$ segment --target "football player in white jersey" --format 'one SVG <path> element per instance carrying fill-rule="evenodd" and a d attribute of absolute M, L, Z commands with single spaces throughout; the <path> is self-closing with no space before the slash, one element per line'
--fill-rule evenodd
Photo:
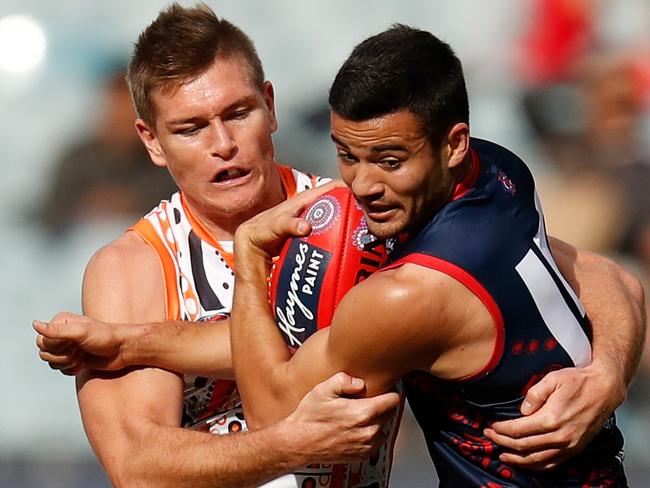
<path fill-rule="evenodd" d="M 276 128 L 273 87 L 265 80 L 259 60 L 250 39 L 232 24 L 218 19 L 206 6 L 187 9 L 172 4 L 139 36 L 129 68 L 128 78 L 138 115 L 135 126 L 155 165 L 168 168 L 181 192 L 149 215 L 150 229 L 174 219 L 159 240 L 137 226 L 98 251 L 87 265 L 83 283 L 83 313 L 101 321 L 138 323 L 174 319 L 209 319 L 213 313 L 228 312 L 231 304 L 223 303 L 221 308 L 198 303 L 189 293 L 209 293 L 209 287 L 198 288 L 186 278 L 201 259 L 184 264 L 195 248 L 193 241 L 183 248 L 183 224 L 189 225 L 192 232 L 216 244 L 224 261 L 228 261 L 228 246 L 239 223 L 280 202 L 307 184 L 297 174 L 278 167 L 271 137 Z M 184 386 L 181 376 L 166 369 L 141 367 L 106 373 L 84 369 L 77 377 L 78 398 L 84 426 L 93 449 L 115 486 L 251 486 L 315 462 L 358 461 L 367 458 L 386 439 L 382 429 L 385 415 L 396 410 L 400 400 L 395 392 L 377 399 L 351 400 L 342 397 L 362 390 L 363 384 L 341 373 L 313 390 L 289 420 L 262 432 L 239 435 L 216 436 L 181 428 Z M 209 372 L 228 376 L 231 363 L 227 321 L 213 324 L 215 346 Z M 213 286 L 232 286 L 232 271 L 226 272 L 224 281 Z M 295 486 L 295 480 L 289 478 L 272 486 Z M 211 425 L 218 426 L 222 418 L 214 418 Z"/>

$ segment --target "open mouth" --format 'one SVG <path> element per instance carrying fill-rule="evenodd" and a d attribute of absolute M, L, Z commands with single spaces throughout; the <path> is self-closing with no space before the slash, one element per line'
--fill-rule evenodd
<path fill-rule="evenodd" d="M 229 168 L 231 169 L 226 169 L 219 172 L 216 176 L 213 182 L 220 183 L 227 182 L 241 178 L 246 176 L 250 173 L 245 170 L 237 168 Z"/>
<path fill-rule="evenodd" d="M 380 221 L 389 219 L 395 212 L 397 210 L 396 207 L 390 206 L 384 206 L 370 205 L 364 208 L 367 217 L 371 219 Z"/>

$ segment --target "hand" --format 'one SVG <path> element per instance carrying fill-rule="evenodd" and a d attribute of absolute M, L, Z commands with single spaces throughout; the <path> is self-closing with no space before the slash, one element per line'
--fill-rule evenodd
<path fill-rule="evenodd" d="M 121 326 L 96 321 L 88 317 L 70 313 L 65 312 L 55 315 L 49 323 L 33 320 L 33 327 L 38 333 L 36 344 L 40 351 L 39 355 L 42 360 L 48 362 L 51 368 L 59 370 L 66 375 L 75 375 L 82 369 L 118 370 L 127 366 L 121 354 L 122 337 L 119 333 Z"/>
<path fill-rule="evenodd" d="M 311 225 L 305 220 L 297 217 L 306 206 L 320 196 L 334 188 L 344 186 L 340 180 L 335 180 L 322 186 L 301 192 L 276 206 L 258 214 L 240 225 L 235 234 L 235 257 L 241 257 L 238 261 L 245 262 L 248 258 L 247 251 L 252 251 L 256 254 L 268 258 L 278 255 L 282 246 L 287 238 L 293 236 L 306 236 L 311 230 Z"/>
<path fill-rule="evenodd" d="M 382 445 L 386 438 L 383 428 L 390 420 L 400 404 L 399 394 L 392 392 L 370 398 L 345 398 L 345 396 L 360 394 L 366 388 L 363 380 L 351 377 L 344 373 L 339 373 L 316 386 L 304 398 L 293 413 L 283 421 L 297 438 L 297 447 L 303 453 L 309 453 L 310 463 L 318 462 L 322 463 L 353 462 L 367 459 Z"/>
<path fill-rule="evenodd" d="M 615 379 L 607 368 L 593 362 L 591 366 L 580 368 L 567 368 L 549 373 L 538 383 L 529 389 L 521 408 L 522 418 L 495 423 L 484 432 L 487 437 L 509 451 L 499 456 L 502 462 L 523 467 L 529 469 L 540 470 L 553 468 L 583 449 L 603 427 L 605 421 L 623 400 L 625 395 L 625 384 Z"/>

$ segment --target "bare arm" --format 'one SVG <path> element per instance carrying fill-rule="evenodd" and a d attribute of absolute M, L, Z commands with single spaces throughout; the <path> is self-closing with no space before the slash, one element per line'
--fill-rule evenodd
<path fill-rule="evenodd" d="M 646 331 L 646 322 L 644 306 L 645 299 L 643 288 L 637 278 L 612 261 L 596 254 L 579 250 L 557 239 L 550 238 L 554 256 L 561 272 L 576 292 L 588 313 L 593 329 L 592 351 L 593 355 L 591 367 L 600 368 L 604 375 L 612 377 L 612 393 L 620 404 L 624 400 L 626 390 L 638 367 L 644 344 Z"/>
<path fill-rule="evenodd" d="M 32 325 L 38 334 L 36 342 L 40 350 L 40 358 L 65 375 L 74 375 L 82 369 L 117 371 L 130 366 L 153 366 L 181 373 L 212 378 L 233 379 L 230 347 L 229 320 L 225 319 L 214 322 L 201 323 L 176 321 L 135 324 L 122 324 L 98 321 L 89 317 L 65 312 L 56 315 L 49 323 L 34 320 Z"/>
<path fill-rule="evenodd" d="M 270 311 L 266 281 L 270 265 L 270 257 L 276 253 L 275 245 L 281 243 L 286 235 L 304 235 L 309 229 L 300 227 L 307 222 L 291 217 L 301 209 L 301 202 L 296 199 L 240 225 L 235 238 L 236 282 L 231 328 L 234 368 L 249 427 L 259 428 L 285 417 L 295 406 L 300 397 L 316 383 L 338 370 L 364 379 L 366 386 L 365 395 L 376 395 L 389 390 L 402 375 L 411 369 L 428 368 L 435 352 L 427 347 L 436 340 L 431 331 L 419 326 L 421 318 L 429 315 L 411 304 L 405 316 L 405 302 L 410 303 L 406 285 L 402 288 L 393 281 L 389 287 L 383 280 L 388 273 L 368 278 L 348 292 L 337 308 L 331 326 L 314 334 L 291 356 Z M 393 327 L 399 320 L 400 328 Z M 426 337 L 418 337 L 418 331 Z M 264 377 L 261 383 L 255 379 Z"/>
<path fill-rule="evenodd" d="M 603 423 L 624 400 L 627 387 L 637 368 L 643 347 L 646 326 L 643 289 L 636 278 L 611 261 L 596 254 L 580 251 L 557 239 L 551 239 L 552 250 L 559 268 L 584 305 L 593 327 L 593 363 L 585 368 L 569 368 L 551 373 L 529 390 L 522 406 L 522 413 L 527 416 L 515 420 L 497 423 L 485 432 L 492 440 L 513 451 L 502 456 L 502 461 L 538 469 L 553 467 L 579 451 L 601 430 Z"/>
<path fill-rule="evenodd" d="M 110 374 L 85 370 L 77 378 L 79 403 L 85 428 L 93 449 L 115 486 L 165 486 L 182 487 L 221 486 L 226 487 L 255 485 L 308 463 L 358 460 L 369 455 L 383 439 L 379 422 L 387 412 L 396 406 L 398 399 L 390 396 L 360 402 L 341 398 L 340 394 L 353 394 L 363 387 L 340 375 L 311 392 L 297 411 L 284 422 L 257 433 L 226 436 L 217 436 L 185 430 L 179 427 L 182 402 L 182 381 L 176 374 L 147 367 Z M 164 319 L 159 266 L 145 248 L 137 248 L 128 238 L 99 252 L 89 264 L 84 281 L 84 313 L 99 320 L 127 322 L 156 321 Z"/>

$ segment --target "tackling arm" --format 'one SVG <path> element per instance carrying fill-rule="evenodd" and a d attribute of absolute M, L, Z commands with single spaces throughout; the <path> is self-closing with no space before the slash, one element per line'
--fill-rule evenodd
<path fill-rule="evenodd" d="M 580 251 L 561 241 L 550 238 L 552 251 L 560 270 L 579 297 L 585 307 L 593 328 L 592 363 L 584 368 L 568 368 L 550 373 L 530 389 L 522 406 L 523 418 L 495 424 L 485 432 L 490 439 L 513 451 L 502 455 L 502 461 L 537 469 L 551 468 L 578 452 L 601 430 L 603 423 L 624 400 L 627 388 L 638 365 L 644 342 L 646 326 L 643 289 L 636 278 L 611 261 L 596 254 Z"/>
<path fill-rule="evenodd" d="M 240 225 L 235 236 L 236 281 L 231 328 L 234 369 L 249 427 L 258 428 L 283 418 L 294 408 L 299 398 L 316 383 L 337 370 L 363 378 L 366 383 L 365 395 L 375 395 L 389 390 L 403 374 L 411 369 L 428 368 L 435 353 L 429 347 L 436 340 L 428 330 L 426 339 L 418 340 L 419 318 L 431 316 L 416 308 L 408 295 L 409 287 L 385 283 L 375 274 L 349 291 L 336 310 L 331 326 L 314 333 L 291 357 L 269 308 L 267 278 L 272 258 L 288 235 L 305 235 L 310 231 L 308 222 L 295 217 L 306 203 L 315 198 L 313 194 L 302 194 Z M 404 319 L 405 307 L 412 313 L 412 320 Z M 406 327 L 394 327 L 395 322 Z"/>
<path fill-rule="evenodd" d="M 614 384 L 612 390 L 619 390 L 614 396 L 621 404 L 624 398 L 626 389 L 636 372 L 643 349 L 646 331 L 646 322 L 644 304 L 645 299 L 643 288 L 637 278 L 612 261 L 596 254 L 579 250 L 560 240 L 551 238 L 551 244 L 554 256 L 562 273 L 576 292 L 588 313 L 593 329 L 592 349 L 593 353 L 592 367 L 599 367 L 604 375 L 611 376 Z"/>
<path fill-rule="evenodd" d="M 339 396 L 357 392 L 362 386 L 341 374 L 313 390 L 286 421 L 259 432 L 218 437 L 179 428 L 182 403 L 182 381 L 174 373 L 148 368 L 111 373 L 103 373 L 84 370 L 77 378 L 78 397 L 84 425 L 92 447 L 115 486 L 226 487 L 255 485 L 313 462 L 335 462 L 358 460 L 368 456 L 384 439 L 380 422 L 385 414 L 396 406 L 398 399 L 389 396 L 359 401 L 348 400 Z M 88 266 L 84 280 L 84 312 L 98 320 L 129 322 L 160 320 L 164 318 L 162 284 L 157 257 L 129 237 L 124 238 L 97 253 Z"/>
<path fill-rule="evenodd" d="M 38 334 L 36 342 L 40 351 L 39 356 L 52 367 L 67 375 L 74 375 L 83 369 L 117 371 L 130 366 L 147 365 L 187 374 L 212 378 L 233 379 L 230 348 L 229 320 L 201 323 L 176 321 L 135 324 L 122 324 L 98 321 L 90 317 L 64 312 L 57 314 L 49 323 L 33 320 L 33 326 Z"/>

